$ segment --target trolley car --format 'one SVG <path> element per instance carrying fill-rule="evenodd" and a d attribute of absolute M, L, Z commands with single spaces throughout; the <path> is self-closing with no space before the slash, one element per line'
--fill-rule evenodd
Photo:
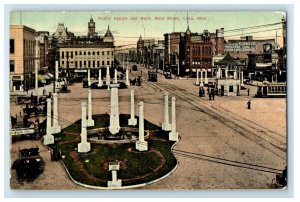
<path fill-rule="evenodd" d="M 262 83 L 264 84 L 257 85 L 257 92 L 256 97 L 286 97 L 286 83 Z"/>
<path fill-rule="evenodd" d="M 157 72 L 153 70 L 149 70 L 148 73 L 148 81 L 153 82 L 157 82 Z"/>

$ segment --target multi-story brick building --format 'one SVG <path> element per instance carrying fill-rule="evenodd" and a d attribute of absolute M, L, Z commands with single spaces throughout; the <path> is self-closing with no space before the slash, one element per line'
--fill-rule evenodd
<path fill-rule="evenodd" d="M 22 91 L 28 89 L 34 85 L 34 71 L 36 48 L 36 31 L 33 29 L 23 25 L 10 25 L 10 91 Z"/>

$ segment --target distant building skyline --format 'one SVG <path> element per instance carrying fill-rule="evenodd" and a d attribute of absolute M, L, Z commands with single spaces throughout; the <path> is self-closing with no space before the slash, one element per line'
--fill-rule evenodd
<path fill-rule="evenodd" d="M 165 33 L 170 33 L 174 31 L 179 32 L 184 32 L 188 24 L 192 33 L 196 32 L 200 33 L 206 30 L 213 32 L 221 27 L 225 29 L 225 40 L 232 39 L 238 39 L 242 36 L 251 35 L 256 39 L 275 39 L 277 34 L 277 42 L 282 48 L 282 25 L 274 23 L 280 23 L 282 18 L 285 14 L 284 12 L 276 11 L 185 11 L 124 11 L 120 12 L 116 11 L 83 12 L 77 11 L 72 11 L 54 12 L 50 11 L 48 12 L 12 12 L 10 18 L 10 24 L 15 25 L 22 24 L 32 28 L 38 31 L 49 31 L 52 35 L 57 27 L 58 23 L 63 23 L 68 30 L 79 36 L 88 34 L 88 24 L 92 16 L 95 23 L 95 30 L 99 35 L 104 36 L 108 26 L 115 38 L 116 45 L 119 46 L 131 44 L 134 46 L 141 35 L 143 39 L 163 39 Z M 258 28 L 248 28 L 255 26 L 263 25 Z"/>

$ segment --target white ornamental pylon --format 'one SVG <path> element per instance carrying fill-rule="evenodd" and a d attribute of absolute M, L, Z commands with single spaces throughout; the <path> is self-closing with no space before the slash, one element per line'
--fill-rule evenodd
<path fill-rule="evenodd" d="M 129 78 L 129 74 L 128 67 L 126 69 L 126 85 L 129 86 L 130 86 Z"/>
<path fill-rule="evenodd" d="M 205 73 L 205 77 L 204 84 L 208 84 L 208 74 L 207 76 L 208 72 L 206 68 Z"/>
<path fill-rule="evenodd" d="M 98 80 L 99 78 L 98 87 L 101 87 L 103 84 L 101 71 L 101 67 L 99 70 L 99 76 Z"/>
<path fill-rule="evenodd" d="M 115 68 L 114 73 L 114 83 L 117 84 L 118 83 L 117 78 L 117 70 Z"/>
<path fill-rule="evenodd" d="M 136 140 L 136 149 L 139 151 L 147 151 L 148 149 L 148 143 L 149 142 L 145 141 L 144 136 L 144 110 L 143 106 L 144 106 L 143 102 L 139 102 L 139 138 L 137 142 Z"/>
<path fill-rule="evenodd" d="M 84 102 L 82 102 L 81 106 L 82 110 L 81 123 L 82 121 L 81 128 L 81 141 L 78 145 L 78 152 L 81 153 L 86 153 L 90 151 L 91 147 L 90 143 L 88 142 L 87 141 L 87 128 L 86 111 L 86 103 Z"/>
<path fill-rule="evenodd" d="M 134 90 L 131 90 L 131 116 L 129 120 L 128 121 L 128 125 L 134 126 L 137 125 L 137 120 L 134 115 Z"/>
<path fill-rule="evenodd" d="M 118 84 L 112 84 L 110 85 L 111 89 L 111 93 L 110 108 L 111 108 L 110 115 L 110 122 L 109 129 L 110 133 L 114 135 L 114 134 L 118 133 L 120 129 L 119 116 L 119 111 L 118 94 Z"/>
<path fill-rule="evenodd" d="M 44 145 L 47 145 L 54 144 L 54 137 L 51 133 L 51 122 L 52 118 L 51 113 L 51 99 L 49 98 L 47 98 L 47 115 L 46 120 L 47 118 L 46 125 L 47 123 L 46 128 L 46 135 L 44 135 L 43 140 Z"/>
<path fill-rule="evenodd" d="M 169 93 L 165 92 L 165 102 L 164 106 L 165 104 L 164 115 L 164 123 L 162 125 L 162 130 L 167 131 L 171 131 L 171 124 L 169 122 L 169 109 L 168 98 L 168 94 Z"/>
<path fill-rule="evenodd" d="M 201 68 L 201 70 L 200 77 L 201 75 L 200 80 L 200 86 L 203 86 L 203 72 Z"/>
<path fill-rule="evenodd" d="M 90 74 L 90 69 L 88 69 L 88 87 L 92 86 L 91 85 Z"/>
<path fill-rule="evenodd" d="M 58 121 L 58 106 L 57 93 L 53 93 L 53 125 L 51 129 L 52 133 L 52 134 L 56 134 L 61 132 L 61 126 L 59 126 Z"/>
<path fill-rule="evenodd" d="M 109 87 L 110 81 L 110 74 L 109 67 L 107 67 L 106 74 L 106 85 L 108 85 Z"/>
<path fill-rule="evenodd" d="M 169 140 L 172 141 L 178 141 L 178 132 L 176 130 L 176 117 L 175 104 L 176 98 L 174 97 L 172 97 L 172 130 L 169 134 Z"/>
<path fill-rule="evenodd" d="M 195 85 L 197 85 L 198 87 L 199 83 L 199 69 L 197 69 L 196 72 L 196 81 Z"/>
<path fill-rule="evenodd" d="M 92 118 L 92 92 L 90 88 L 88 91 L 88 115 L 87 126 L 90 127 L 94 126 L 94 120 Z"/>

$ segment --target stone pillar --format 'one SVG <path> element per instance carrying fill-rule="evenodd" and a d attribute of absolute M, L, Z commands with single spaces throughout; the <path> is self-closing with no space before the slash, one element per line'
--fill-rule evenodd
<path fill-rule="evenodd" d="M 59 65 L 58 61 L 55 61 L 55 77 L 56 75 L 55 79 L 55 83 L 56 89 L 60 89 L 61 87 L 60 88 L 59 75 L 59 70 L 58 65 Z"/>
<path fill-rule="evenodd" d="M 88 115 L 87 126 L 89 127 L 94 126 L 94 120 L 92 118 L 92 93 L 90 88 L 88 91 Z"/>
<path fill-rule="evenodd" d="M 101 67 L 99 70 L 99 76 L 98 80 L 99 78 L 98 87 L 101 87 L 103 84 L 101 71 Z"/>
<path fill-rule="evenodd" d="M 225 72 L 225 76 L 227 80 L 228 74 L 228 67 L 226 67 Z"/>
<path fill-rule="evenodd" d="M 129 120 L 128 121 L 128 125 L 135 126 L 137 124 L 137 120 L 134 115 L 134 106 L 135 108 L 134 103 L 134 90 L 131 90 L 131 116 Z"/>
<path fill-rule="evenodd" d="M 91 85 L 90 76 L 90 69 L 88 69 L 88 87 L 92 86 Z"/>
<path fill-rule="evenodd" d="M 145 141 L 144 136 L 144 107 L 143 109 L 144 105 L 143 102 L 140 102 L 139 105 L 139 138 L 137 142 L 136 140 L 136 149 L 139 151 L 147 151 L 148 149 L 148 142 Z"/>
<path fill-rule="evenodd" d="M 169 134 L 169 140 L 172 141 L 178 141 L 178 132 L 176 130 L 176 117 L 175 104 L 176 98 L 174 97 L 172 97 L 172 130 Z"/>
<path fill-rule="evenodd" d="M 241 86 L 245 86 L 244 85 L 243 81 L 244 83 L 243 78 L 243 71 L 241 71 L 241 76 L 240 74 L 241 82 Z"/>
<path fill-rule="evenodd" d="M 129 78 L 129 74 L 128 67 L 126 69 L 126 85 L 129 86 L 130 86 Z"/>
<path fill-rule="evenodd" d="M 199 69 L 197 69 L 196 72 L 196 83 L 194 84 L 198 86 L 199 84 L 199 74 L 198 76 L 199 72 Z"/>
<path fill-rule="evenodd" d="M 47 118 L 46 125 L 47 123 L 46 128 L 46 134 L 43 138 L 43 142 L 45 146 L 46 145 L 54 144 L 54 137 L 51 132 L 51 118 L 52 120 L 51 111 L 51 99 L 49 98 L 47 98 L 47 115 L 46 120 Z"/>
<path fill-rule="evenodd" d="M 117 172 L 119 169 L 119 162 L 115 163 L 117 162 L 110 162 L 109 165 L 109 171 L 113 172 L 112 173 L 112 181 L 108 181 L 107 184 L 108 187 L 114 188 L 121 187 L 122 185 L 122 181 L 119 179 L 117 179 Z"/>
<path fill-rule="evenodd" d="M 164 123 L 162 125 L 162 130 L 167 131 L 171 131 L 171 124 L 169 122 L 169 112 L 168 107 L 169 109 L 168 100 L 168 94 L 169 93 L 165 92 L 165 103 L 164 118 Z"/>
<path fill-rule="evenodd" d="M 82 110 L 81 123 L 81 141 L 78 145 L 78 152 L 81 153 L 86 153 L 90 151 L 91 147 L 89 142 L 87 142 L 87 128 L 86 111 L 86 103 L 84 102 L 82 102 L 81 106 Z"/>
<path fill-rule="evenodd" d="M 115 68 L 114 73 L 114 82 L 113 83 L 117 84 L 118 83 L 117 78 L 117 70 Z"/>
<path fill-rule="evenodd" d="M 51 131 L 52 129 L 52 134 L 56 134 L 61 132 L 61 126 L 59 126 L 58 121 L 58 108 L 57 93 L 53 93 L 53 125 Z"/>
<path fill-rule="evenodd" d="M 208 75 L 208 70 L 206 68 L 205 73 L 205 77 L 204 84 L 208 84 L 208 78 L 207 73 Z"/>
<path fill-rule="evenodd" d="M 109 87 L 110 83 L 110 76 L 109 67 L 107 67 L 106 74 L 106 85 L 108 85 Z"/>
<path fill-rule="evenodd" d="M 35 96 L 38 96 L 38 77 L 39 61 L 39 44 L 38 46 L 39 41 L 37 37 L 36 37 L 35 56 Z"/>
<path fill-rule="evenodd" d="M 201 68 L 200 79 L 200 85 L 204 86 L 203 85 L 203 72 Z"/>
<path fill-rule="evenodd" d="M 120 86 L 116 84 L 112 84 L 111 86 L 110 84 L 111 89 L 111 93 L 110 106 L 111 110 L 110 115 L 110 122 L 109 129 L 110 133 L 114 135 L 114 134 L 118 133 L 120 129 L 119 118 L 119 113 L 118 96 L 118 86 Z"/>

